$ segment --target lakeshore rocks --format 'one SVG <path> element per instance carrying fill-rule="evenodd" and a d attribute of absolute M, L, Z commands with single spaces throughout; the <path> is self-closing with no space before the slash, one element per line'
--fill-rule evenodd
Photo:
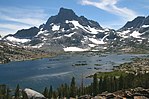
<path fill-rule="evenodd" d="M 31 89 L 27 88 L 26 88 L 23 90 L 24 94 L 25 96 L 26 94 L 26 98 L 31 99 L 47 99 L 44 97 L 45 96 L 40 93 Z"/>
<path fill-rule="evenodd" d="M 101 94 L 99 94 L 92 99 L 149 99 L 149 89 L 145 89 L 141 87 L 138 87 L 133 89 L 120 90 L 112 93 L 104 92 Z"/>

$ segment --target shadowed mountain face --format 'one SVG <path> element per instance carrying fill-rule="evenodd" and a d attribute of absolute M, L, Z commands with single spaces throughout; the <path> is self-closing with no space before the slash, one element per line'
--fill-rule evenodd
<path fill-rule="evenodd" d="M 25 29 L 17 31 L 16 35 L 15 33 L 14 36 L 14 37 L 21 38 L 31 38 L 38 34 L 38 33 L 40 30 L 36 27 L 32 27 L 28 29 Z"/>
<path fill-rule="evenodd" d="M 135 28 L 140 28 L 143 24 L 145 20 L 145 19 L 146 18 L 141 16 L 136 18 L 132 21 L 128 21 L 124 26 L 125 27 L 120 28 L 122 29 Z"/>
<path fill-rule="evenodd" d="M 113 46 L 113 44 L 118 43 L 115 45 L 121 45 L 121 46 L 125 45 L 126 41 L 128 43 L 132 40 L 135 42 L 146 39 L 148 40 L 149 30 L 149 16 L 147 17 L 138 17 L 133 20 L 128 22 L 120 29 L 116 31 L 113 29 L 105 29 L 100 26 L 98 22 L 85 18 L 87 17 L 81 16 L 77 16 L 73 10 L 64 8 L 60 8 L 60 9 L 57 15 L 53 16 L 50 17 L 45 24 L 40 25 L 39 28 L 35 27 L 30 28 L 28 29 L 24 29 L 17 31 L 17 33 L 13 35 L 9 35 L 3 38 L 4 41 L 21 46 L 27 46 L 36 48 L 40 48 L 57 51 L 58 50 L 65 50 L 65 48 L 74 47 L 81 48 L 81 50 L 90 50 L 94 49 L 95 50 L 99 50 L 106 47 L 107 48 Z"/>
<path fill-rule="evenodd" d="M 97 22 L 90 20 L 89 20 L 83 16 L 79 17 L 75 14 L 73 10 L 70 9 L 60 8 L 60 10 L 58 14 L 59 15 L 52 16 L 49 18 L 45 25 L 43 29 L 46 30 L 51 30 L 52 29 L 51 24 L 59 24 L 60 25 L 60 29 L 65 28 L 63 29 L 67 30 L 74 27 L 73 26 L 72 24 L 68 24 L 67 25 L 66 20 L 69 21 L 75 20 L 79 22 L 79 24 L 81 24 L 83 26 L 88 26 L 88 25 L 92 27 L 101 28 L 102 28 Z"/>

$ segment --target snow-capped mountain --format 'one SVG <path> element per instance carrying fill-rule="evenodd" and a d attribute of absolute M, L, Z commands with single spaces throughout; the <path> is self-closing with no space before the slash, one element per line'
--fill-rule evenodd
<path fill-rule="evenodd" d="M 28 29 L 19 30 L 16 34 L 12 35 L 9 35 L 3 38 L 6 41 L 10 42 L 14 44 L 26 46 L 30 46 L 36 48 L 41 48 L 53 50 L 59 50 L 63 49 L 66 51 L 83 51 L 90 50 L 94 48 L 96 48 L 97 49 L 100 45 L 100 48 L 105 48 L 105 44 L 106 44 L 110 41 L 114 40 L 119 37 L 116 35 L 116 31 L 112 29 L 105 29 L 100 26 L 97 22 L 88 19 L 83 16 L 77 16 L 74 12 L 73 10 L 69 9 L 61 8 L 58 14 L 54 16 L 51 16 L 45 24 L 40 25 L 40 27 L 39 28 L 35 27 Z"/>
<path fill-rule="evenodd" d="M 126 23 L 122 28 L 118 30 L 118 33 L 121 37 L 126 38 L 130 38 L 131 37 L 136 38 L 140 39 L 138 38 L 143 39 L 141 38 L 147 39 L 149 36 L 149 16 L 147 17 L 140 16 L 138 17 L 133 20 Z"/>
<path fill-rule="evenodd" d="M 23 29 L 18 31 L 13 35 L 8 35 L 3 38 L 3 41 L 7 42 L 10 44 L 26 47 L 39 48 L 50 51 L 63 51 L 61 50 L 68 51 L 79 51 L 98 50 L 110 48 L 117 48 L 116 46 L 120 47 L 127 46 L 131 46 L 137 44 L 144 44 L 148 45 L 149 41 L 149 16 L 147 17 L 138 17 L 131 21 L 128 21 L 123 27 L 118 30 L 110 29 L 101 27 L 96 21 L 90 20 L 86 18 L 83 16 L 77 16 L 73 10 L 64 8 L 60 8 L 60 9 L 57 15 L 53 16 L 50 17 L 45 24 L 40 25 L 39 28 L 35 27 L 32 27 L 28 29 Z"/>
<path fill-rule="evenodd" d="M 144 50 L 144 49 L 147 50 L 149 49 L 149 16 L 147 17 L 146 17 L 141 16 L 137 17 L 133 20 L 132 21 L 128 21 L 124 26 L 117 31 L 117 35 L 121 37 L 120 41 L 118 42 L 122 49 L 122 46 L 124 49 L 124 47 L 137 49 L 139 48 L 140 50 L 140 48 Z"/>

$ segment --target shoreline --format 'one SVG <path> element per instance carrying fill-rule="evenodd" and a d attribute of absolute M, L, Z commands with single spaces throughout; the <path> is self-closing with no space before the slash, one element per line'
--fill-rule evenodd
<path fill-rule="evenodd" d="M 13 62 L 18 62 L 29 61 L 36 60 L 44 58 L 50 58 L 55 57 L 63 53 L 57 53 L 51 52 L 53 53 L 48 53 L 47 55 L 43 55 L 42 57 L 42 55 L 39 57 L 27 58 L 19 59 L 15 59 L 8 61 L 10 62 L 6 62 L 4 63 L 0 62 L 0 64 L 5 64 Z"/>

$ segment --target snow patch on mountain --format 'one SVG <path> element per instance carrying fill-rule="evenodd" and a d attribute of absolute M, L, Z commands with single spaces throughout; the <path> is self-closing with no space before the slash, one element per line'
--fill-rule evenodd
<path fill-rule="evenodd" d="M 93 38 L 89 38 L 90 41 L 95 44 L 104 44 L 106 43 L 102 40 L 98 40 Z"/>
<path fill-rule="evenodd" d="M 141 27 L 145 28 L 149 27 L 149 25 L 144 25 Z"/>
<path fill-rule="evenodd" d="M 42 43 L 38 44 L 34 46 L 31 47 L 33 48 L 41 48 L 44 44 L 45 43 Z"/>
<path fill-rule="evenodd" d="M 106 32 L 104 30 L 93 28 L 89 26 L 82 26 L 78 21 L 74 20 L 70 21 L 66 20 L 65 24 L 66 23 L 69 24 L 67 23 L 72 23 L 76 29 L 79 29 L 80 28 L 87 32 L 91 34 L 98 34 L 100 32 Z"/>
<path fill-rule="evenodd" d="M 5 39 L 12 42 L 23 43 L 25 43 L 31 41 L 30 39 L 22 39 L 16 38 L 12 36 L 9 36 L 6 38 Z"/>
<path fill-rule="evenodd" d="M 128 34 L 129 33 L 131 32 L 130 29 L 120 32 L 116 32 L 118 33 L 120 37 L 127 38 L 129 37 Z"/>
<path fill-rule="evenodd" d="M 78 27 L 84 29 L 84 27 L 80 24 L 79 23 L 79 22 L 75 20 L 71 21 L 68 21 L 67 19 L 66 23 L 68 23 L 68 22 L 73 24 L 75 28 L 79 29 L 78 28 Z"/>
<path fill-rule="evenodd" d="M 65 52 L 69 52 L 72 51 L 77 52 L 88 51 L 90 49 L 84 49 L 77 47 L 65 47 L 67 48 L 63 48 Z"/>
<path fill-rule="evenodd" d="M 60 39 L 64 36 L 60 36 L 58 37 L 54 37 L 53 40 Z"/>
<path fill-rule="evenodd" d="M 100 32 L 106 32 L 103 30 L 92 28 L 89 26 L 87 27 L 89 31 L 89 33 L 94 34 L 98 34 Z"/>
<path fill-rule="evenodd" d="M 75 33 L 71 33 L 67 35 L 66 33 L 64 36 L 69 37 L 70 37 L 76 33 L 74 32 Z"/>
<path fill-rule="evenodd" d="M 122 34 L 123 36 L 130 32 L 130 30 L 126 30 L 126 31 L 121 32 L 121 36 Z"/>
<path fill-rule="evenodd" d="M 131 34 L 129 35 L 135 38 L 140 38 L 140 34 L 141 35 L 138 31 L 135 31 Z"/>
<path fill-rule="evenodd" d="M 60 29 L 60 25 L 53 25 L 52 27 L 52 31 L 58 31 Z"/>
<path fill-rule="evenodd" d="M 97 45 L 93 44 L 87 44 L 91 47 L 95 47 Z"/>
<path fill-rule="evenodd" d="M 37 37 L 41 34 L 47 35 L 45 33 L 49 32 L 46 30 L 42 31 L 41 29 L 35 37 Z"/>

